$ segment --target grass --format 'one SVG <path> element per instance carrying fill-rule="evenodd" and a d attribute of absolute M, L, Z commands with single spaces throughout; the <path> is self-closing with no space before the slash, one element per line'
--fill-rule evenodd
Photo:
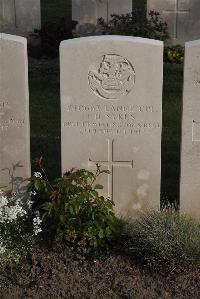
<path fill-rule="evenodd" d="M 30 105 L 31 127 L 31 151 L 33 159 L 43 154 L 50 178 L 54 178 L 60 176 L 60 121 L 59 68 L 59 64 L 56 60 L 52 62 L 39 63 L 31 63 L 29 75 L 30 83 Z M 166 64 L 164 68 L 163 112 L 163 125 L 162 148 L 162 186 L 161 197 L 163 201 L 167 198 L 168 201 L 177 203 L 179 195 L 179 180 L 180 158 L 181 117 L 181 109 L 182 79 L 182 65 L 178 65 Z"/>
<path fill-rule="evenodd" d="M 141 262 L 152 269 L 160 269 L 168 272 L 176 270 L 184 269 L 188 267 L 200 267 L 200 223 L 197 221 L 185 216 L 171 210 L 165 210 L 167 211 L 157 212 L 153 211 L 143 216 L 135 221 L 131 220 L 125 223 L 124 230 L 124 237 L 120 238 L 120 242 L 122 242 L 122 252 L 124 249 L 127 253 L 131 254 Z"/>

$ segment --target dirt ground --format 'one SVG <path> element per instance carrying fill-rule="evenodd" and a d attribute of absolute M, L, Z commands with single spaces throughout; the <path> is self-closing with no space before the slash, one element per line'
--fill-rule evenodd
<path fill-rule="evenodd" d="M 17 279 L 10 277 L 8 269 L 0 269 L 0 298 L 4 299 L 16 298 L 47 298 L 101 298 L 105 299 L 130 298 L 174 298 L 195 299 L 200 298 L 200 270 L 197 269 L 177 274 L 165 275 L 152 273 L 137 265 L 130 257 L 117 254 L 108 255 L 108 258 L 102 258 L 83 266 L 77 256 L 68 248 L 64 249 L 59 247 L 52 250 L 38 250 L 29 256 L 23 264 L 22 272 L 19 274 Z"/>

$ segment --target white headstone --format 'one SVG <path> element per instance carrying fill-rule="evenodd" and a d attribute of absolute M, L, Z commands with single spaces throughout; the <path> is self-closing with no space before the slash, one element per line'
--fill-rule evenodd
<path fill-rule="evenodd" d="M 13 183 L 17 188 L 23 179 L 30 177 L 30 145 L 29 122 L 28 86 L 27 48 L 27 43 L 25 39 L 21 37 L 13 36 L 4 34 L 0 34 L 0 188 L 5 187 L 7 189 L 11 189 Z"/>
<path fill-rule="evenodd" d="M 40 29 L 41 25 L 40 4 L 40 0 L 0 0 L 0 31 L 2 32 L 21 35 L 26 36 L 34 31 L 34 29 Z"/>
<path fill-rule="evenodd" d="M 110 18 L 110 14 L 126 14 L 132 12 L 132 0 L 122 0 L 124 1 L 118 0 L 72 0 L 72 18 L 74 21 L 78 21 L 77 31 L 77 35 L 81 36 L 85 36 L 94 34 L 99 30 L 96 26 L 99 18 L 103 18 L 107 22 Z"/>
<path fill-rule="evenodd" d="M 183 44 L 187 41 L 200 38 L 200 0 L 167 0 L 163 1 L 159 0 L 147 0 L 147 11 L 153 10 L 159 12 L 163 20 L 167 22 L 168 26 L 169 33 L 171 38 L 171 41 L 175 44 Z"/>
<path fill-rule="evenodd" d="M 63 173 L 73 167 L 95 170 L 95 164 L 99 163 L 103 169 L 110 169 L 110 175 L 101 175 L 100 182 L 105 186 L 104 195 L 115 201 L 117 212 L 124 216 L 135 216 L 142 211 L 152 208 L 158 209 L 160 202 L 160 172 L 161 142 L 161 113 L 162 91 L 163 43 L 159 41 L 131 37 L 111 36 L 79 38 L 62 42 L 60 51 L 61 57 L 61 103 L 62 135 L 62 169 Z"/>
<path fill-rule="evenodd" d="M 186 43 L 185 54 L 184 86 L 183 101 L 182 133 L 181 167 L 180 207 L 181 211 L 196 218 L 200 218 L 200 200 L 199 196 L 200 192 L 200 107 L 199 103 L 200 87 L 200 41 L 195 41 Z"/>

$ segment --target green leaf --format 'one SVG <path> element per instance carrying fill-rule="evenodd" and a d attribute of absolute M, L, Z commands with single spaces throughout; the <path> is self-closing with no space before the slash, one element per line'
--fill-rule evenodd
<path fill-rule="evenodd" d="M 93 190 L 92 189 L 91 193 L 94 197 L 98 197 L 99 195 L 97 191 Z"/>
<path fill-rule="evenodd" d="M 67 212 L 69 205 L 69 203 L 65 203 L 65 212 Z"/>
<path fill-rule="evenodd" d="M 103 189 L 103 186 L 100 184 L 96 184 L 94 188 L 95 189 Z"/>
<path fill-rule="evenodd" d="M 70 214 L 72 215 L 76 214 L 74 212 L 73 206 L 71 204 L 69 207 Z"/>
<path fill-rule="evenodd" d="M 112 232 L 109 227 L 106 227 L 106 232 L 105 230 L 106 234 L 106 237 L 109 238 L 112 234 Z"/>
<path fill-rule="evenodd" d="M 34 183 L 34 186 L 37 191 L 39 191 L 41 187 L 41 183 L 40 180 L 36 179 Z"/>
<path fill-rule="evenodd" d="M 44 203 L 41 207 L 43 210 L 48 211 L 52 208 L 52 203 L 51 202 L 48 202 Z"/>
<path fill-rule="evenodd" d="M 75 214 L 77 215 L 79 213 L 80 207 L 79 205 L 75 205 L 74 210 L 75 208 Z"/>
<path fill-rule="evenodd" d="M 93 239 L 93 244 L 96 249 L 98 247 L 98 243 L 96 239 L 94 241 Z"/>
<path fill-rule="evenodd" d="M 100 239 L 103 239 L 105 235 L 104 234 L 104 230 L 101 228 L 98 235 Z"/>
<path fill-rule="evenodd" d="M 59 218 L 61 223 L 64 223 L 65 222 L 65 218 L 64 215 L 60 215 Z"/>

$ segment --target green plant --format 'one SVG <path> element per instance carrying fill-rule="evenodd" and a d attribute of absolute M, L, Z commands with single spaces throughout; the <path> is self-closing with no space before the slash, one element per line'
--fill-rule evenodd
<path fill-rule="evenodd" d="M 63 177 L 57 179 L 51 182 L 47 178 L 46 173 L 42 165 L 42 159 L 38 159 L 37 162 L 43 175 L 43 177 L 37 172 L 30 180 L 28 188 L 33 192 L 35 191 L 42 199 L 44 203 L 41 206 L 43 213 L 43 220 L 45 225 L 53 236 L 60 238 L 79 250 L 85 254 L 93 250 L 95 251 L 106 246 L 114 237 L 117 230 L 118 222 L 113 210 L 113 202 L 99 195 L 98 190 L 103 189 L 102 185 L 96 183 L 97 178 L 101 175 L 110 173 L 106 170 L 101 170 L 100 166 L 97 163 L 97 169 L 95 173 L 82 169 L 77 170 L 73 169 L 65 173 Z"/>
<path fill-rule="evenodd" d="M 177 64 L 183 63 L 184 59 L 184 47 L 180 45 L 175 45 L 173 46 L 165 47 L 164 54 L 165 61 L 172 63 L 179 63 Z"/>
<path fill-rule="evenodd" d="M 149 212 L 149 214 L 143 216 L 139 219 L 131 222 L 125 223 L 123 233 L 125 241 L 125 249 L 151 268 L 155 268 L 164 270 L 165 269 L 172 271 L 177 268 L 195 265 L 200 266 L 200 223 L 183 215 L 180 215 L 176 212 L 168 210 L 161 212 Z"/>
<path fill-rule="evenodd" d="M 150 11 L 147 18 L 142 10 L 136 10 L 132 13 L 123 15 L 112 15 L 110 20 L 107 24 L 103 18 L 98 19 L 98 24 L 103 34 L 119 35 L 134 36 L 161 40 L 166 41 L 169 37 L 167 30 L 167 24 L 160 19 L 159 13 L 154 11 Z"/>

